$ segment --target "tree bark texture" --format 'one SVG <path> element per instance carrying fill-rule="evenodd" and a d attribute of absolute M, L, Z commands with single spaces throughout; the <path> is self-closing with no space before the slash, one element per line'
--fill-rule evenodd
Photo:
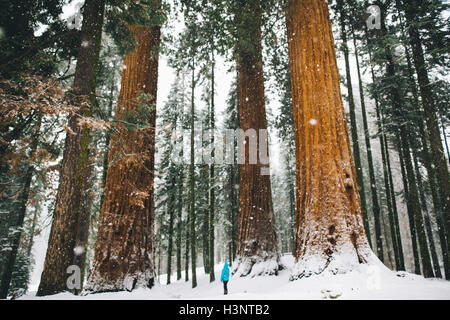
<path fill-rule="evenodd" d="M 327 1 L 323 0 L 291 0 L 287 12 L 287 22 L 294 116 L 296 155 L 296 186 L 295 257 L 297 262 L 290 279 L 295 279 L 329 270 L 334 273 L 347 271 L 360 264 L 377 260 L 371 251 L 365 234 L 354 164 L 352 157 L 344 108 L 342 103 L 336 57 Z"/>

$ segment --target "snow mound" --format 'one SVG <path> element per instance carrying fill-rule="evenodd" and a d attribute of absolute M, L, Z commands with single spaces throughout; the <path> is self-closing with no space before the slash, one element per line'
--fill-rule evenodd
<path fill-rule="evenodd" d="M 243 277 L 247 276 L 254 277 L 258 276 L 277 275 L 279 270 L 280 270 L 280 266 L 278 257 L 264 258 L 259 257 L 261 256 L 254 256 L 252 257 L 238 257 L 234 264 L 232 272 L 233 277 Z"/>

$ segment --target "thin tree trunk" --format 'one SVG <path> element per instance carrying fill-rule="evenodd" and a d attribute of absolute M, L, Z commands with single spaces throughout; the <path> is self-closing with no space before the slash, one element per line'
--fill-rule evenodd
<path fill-rule="evenodd" d="M 295 131 L 296 161 L 296 218 L 295 233 L 296 237 L 295 254 L 296 264 L 290 279 L 295 279 L 329 270 L 340 272 L 351 269 L 362 263 L 368 263 L 375 260 L 365 234 L 361 206 L 356 178 L 356 171 L 352 156 L 344 108 L 342 102 L 336 56 L 327 0 L 290 0 L 287 12 L 287 23 L 290 65 L 292 84 L 293 108 Z M 342 254 L 353 259 L 347 262 L 345 267 L 340 263 Z"/>
<path fill-rule="evenodd" d="M 435 277 L 442 278 L 442 274 L 441 272 L 434 241 L 430 218 L 427 206 L 426 199 L 424 191 L 424 186 L 422 181 L 422 177 L 421 175 L 415 150 L 412 150 L 414 167 L 418 186 L 419 190 L 422 190 L 422 192 L 419 192 L 420 200 L 422 206 L 422 210 L 424 214 L 424 222 L 429 243 Z"/>
<path fill-rule="evenodd" d="M 371 185 L 372 202 L 374 205 L 374 216 L 376 216 L 375 211 L 380 216 L 381 214 L 378 199 L 374 167 L 373 163 L 372 150 L 370 138 L 364 94 L 364 90 L 361 73 L 357 46 L 355 34 L 353 29 L 353 40 L 355 51 L 355 57 L 356 61 L 358 78 L 362 113 L 366 146 L 369 168 L 370 183 Z M 403 269 L 399 267 L 402 265 L 400 259 L 399 249 L 397 244 L 398 240 L 397 232 L 396 232 L 394 215 L 392 206 L 391 195 L 389 188 L 389 184 L 387 176 L 386 163 L 383 144 L 383 136 L 380 134 L 380 141 L 382 148 L 382 157 L 387 201 L 388 209 L 388 216 L 389 220 L 391 237 L 393 246 L 396 270 Z M 375 104 L 379 104 L 377 100 Z M 378 236 L 377 241 L 378 243 Z"/>
<path fill-rule="evenodd" d="M 196 267 L 196 230 L 195 226 L 196 222 L 195 201 L 195 136 L 195 129 L 194 125 L 195 109 L 195 57 L 192 60 L 192 78 L 191 107 L 190 124 L 191 128 L 190 143 L 190 233 L 191 255 L 192 284 L 193 289 L 197 286 Z"/>
<path fill-rule="evenodd" d="M 423 161 L 428 173 L 428 180 L 430 187 L 435 215 L 438 228 L 439 237 L 444 264 L 445 275 L 448 281 L 450 278 L 450 263 L 446 235 L 446 228 L 443 222 L 441 200 L 438 191 L 436 171 L 432 163 L 432 161 L 429 146 L 429 137 L 422 119 L 418 119 L 417 123 L 419 130 L 419 134 L 422 144 L 422 153 L 424 160 Z M 407 46 L 405 44 L 405 53 L 407 64 L 409 81 L 415 104 L 423 118 L 426 117 L 419 101 L 419 94 L 414 77 L 414 73 L 411 60 L 410 53 Z M 400 25 L 402 29 L 402 33 L 404 33 L 402 20 L 400 14 Z M 396 1 L 399 12 L 401 8 L 400 2 Z"/>
<path fill-rule="evenodd" d="M 184 170 L 183 165 L 178 165 L 178 195 L 177 214 L 178 218 L 177 225 L 177 280 L 180 280 L 182 277 L 182 227 L 183 223 L 182 219 L 183 213 L 183 196 L 184 174 Z M 185 101 L 185 76 L 183 72 L 182 77 L 182 89 L 183 87 L 180 119 L 180 129 L 183 130 L 185 125 L 185 111 L 184 107 Z M 178 141 L 181 147 L 180 152 L 180 159 L 183 159 L 184 155 L 184 139 L 183 134 L 181 134 Z"/>
<path fill-rule="evenodd" d="M 210 282 L 215 281 L 215 273 L 214 269 L 215 257 L 215 249 L 214 244 L 215 240 L 214 235 L 215 230 L 214 226 L 215 212 L 215 169 L 214 165 L 215 153 L 214 141 L 215 121 L 215 67 L 214 46 L 212 49 L 211 82 L 211 99 L 210 122 L 211 138 L 210 142 L 211 146 L 211 156 L 212 162 L 210 165 L 209 200 L 209 266 Z"/>
<path fill-rule="evenodd" d="M 444 215 L 447 235 L 447 247 L 450 247 L 450 213 L 450 177 L 447 164 L 444 153 L 440 132 L 437 111 L 427 70 L 420 35 L 415 23 L 417 19 L 416 12 L 418 7 L 416 2 L 407 1 L 403 1 L 408 32 L 412 49 L 414 65 L 416 70 L 422 103 L 424 110 L 425 120 L 430 141 L 430 147 L 431 159 L 438 177 L 437 184 L 441 199 L 442 211 Z"/>
<path fill-rule="evenodd" d="M 190 209 L 191 203 L 189 202 L 188 208 L 188 212 L 186 220 L 186 226 L 185 224 L 186 230 L 186 234 L 185 253 L 185 280 L 186 282 L 189 281 L 189 269 L 190 249 Z"/>
<path fill-rule="evenodd" d="M 182 197 L 183 183 L 183 179 L 182 174 L 183 170 L 180 166 L 179 171 L 179 175 L 177 183 L 178 185 L 177 209 L 177 227 L 176 225 L 177 233 L 177 237 L 176 241 L 177 245 L 176 257 L 177 269 L 177 280 L 180 280 L 182 277 L 182 210 L 183 202 Z"/>
<path fill-rule="evenodd" d="M 403 161 L 405 166 L 408 182 L 409 200 L 411 203 L 411 207 L 413 211 L 416 233 L 417 231 L 418 243 L 422 265 L 422 272 L 425 277 L 433 277 L 434 275 L 432 269 L 430 257 L 426 237 L 420 203 L 416 180 L 411 160 L 410 148 L 408 139 L 408 135 L 405 128 L 401 126 L 400 131 L 400 141 L 403 154 Z"/>
<path fill-rule="evenodd" d="M 66 290 L 67 269 L 73 262 L 76 241 L 77 225 L 82 208 L 82 196 L 88 161 L 88 150 L 90 134 L 90 129 L 85 125 L 78 125 L 79 115 L 74 115 L 70 117 L 68 126 L 70 130 L 66 135 L 63 159 L 60 171 L 60 177 L 48 247 L 37 295 L 41 296 L 58 293 Z M 90 116 L 95 99 L 96 78 L 99 59 L 105 0 L 87 0 L 84 6 L 83 13 L 83 24 L 81 32 L 81 44 L 79 49 L 73 89 L 74 101 L 80 103 L 82 107 L 79 113 L 84 116 Z M 84 107 L 83 102 L 89 103 Z"/>
<path fill-rule="evenodd" d="M 441 123 L 442 135 L 444 137 L 444 141 L 446 149 L 447 155 L 447 159 L 450 163 L 450 151 L 448 143 L 447 138 L 446 128 L 445 128 L 443 119 L 441 119 Z"/>
<path fill-rule="evenodd" d="M 414 218 L 414 214 L 409 194 L 409 189 L 407 175 L 406 173 L 403 152 L 399 139 L 397 145 L 399 155 L 400 165 L 402 175 L 402 179 L 404 187 L 404 197 L 406 202 L 408 214 L 409 223 L 413 253 L 414 266 L 416 274 L 421 274 L 420 260 L 418 246 L 416 228 Z"/>
<path fill-rule="evenodd" d="M 169 219 L 168 242 L 167 265 L 167 284 L 171 283 L 172 266 L 173 244 L 174 223 L 175 215 L 175 205 L 176 197 L 175 199 L 176 182 L 176 178 L 172 171 L 175 169 L 171 168 L 172 180 L 170 190 L 173 192 L 170 196 L 168 207 L 169 215 Z"/>
<path fill-rule="evenodd" d="M 353 155 L 356 168 L 356 176 L 360 198 L 364 225 L 369 244 L 372 247 L 366 198 L 364 182 L 364 177 L 361 160 L 358 131 L 356 118 L 355 105 L 351 75 L 350 67 L 349 54 L 346 25 L 343 10 L 343 0 L 338 0 L 338 5 L 340 8 L 340 12 L 339 16 L 342 42 L 342 49 L 344 56 L 345 63 L 346 83 L 348 95 L 350 122 L 350 131 L 352 139 Z M 377 198 L 373 203 L 373 210 L 375 225 L 375 235 L 377 255 L 382 262 L 384 258 L 381 232 L 380 215 L 380 210 Z"/>
<path fill-rule="evenodd" d="M 397 270 L 406 270 L 404 260 L 403 248 L 401 236 L 397 205 L 393 181 L 387 137 L 384 131 L 384 118 L 380 107 L 377 93 L 375 92 L 374 96 L 376 113 L 379 129 L 379 138 L 380 142 L 382 159 L 384 180 L 387 198 L 389 215 L 393 215 L 393 225 L 394 229 L 396 250 L 396 256 L 398 259 L 398 263 L 396 262 L 396 266 Z M 375 83 L 375 74 L 373 66 L 371 64 L 371 70 L 372 82 Z M 367 29 L 366 32 L 366 42 L 369 48 L 371 48 L 371 43 L 369 39 Z M 369 60 L 372 61 L 372 57 L 369 50 Z M 392 235 L 392 228 L 391 233 Z"/>
<path fill-rule="evenodd" d="M 109 291 L 132 290 L 137 287 L 153 287 L 155 272 L 154 249 L 154 204 L 153 200 L 155 125 L 159 51 L 160 39 L 160 26 L 150 28 L 139 26 L 128 27 L 137 41 L 135 51 L 127 55 L 124 60 L 125 67 L 122 77 L 122 84 L 116 113 L 120 120 L 126 112 L 135 111 L 144 104 L 148 107 L 148 114 L 145 114 L 148 127 L 133 130 L 127 129 L 123 123 L 119 121 L 116 134 L 112 135 L 110 148 L 109 165 L 105 190 L 105 197 L 101 212 L 93 268 L 86 287 L 86 291 L 102 292 Z"/>

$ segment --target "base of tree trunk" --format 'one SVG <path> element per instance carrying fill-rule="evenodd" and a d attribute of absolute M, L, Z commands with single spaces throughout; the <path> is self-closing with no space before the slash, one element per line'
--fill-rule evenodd
<path fill-rule="evenodd" d="M 290 281 L 326 273 L 334 275 L 347 273 L 357 269 L 360 265 L 365 264 L 372 266 L 376 266 L 385 269 L 386 268 L 373 252 L 367 244 L 367 248 L 359 247 L 357 250 L 352 244 L 335 249 L 337 250 L 329 255 L 325 254 L 312 254 L 308 253 L 298 259 L 291 271 Z"/>
<path fill-rule="evenodd" d="M 238 256 L 233 263 L 233 267 L 231 273 L 233 276 L 242 277 L 248 276 L 253 277 L 257 276 L 274 275 L 278 275 L 278 271 L 282 269 L 282 267 L 280 264 L 279 257 L 275 254 L 267 254 L 264 256 L 240 257 Z"/>
<path fill-rule="evenodd" d="M 89 277 L 89 282 L 84 286 L 83 294 L 100 293 L 111 292 L 128 291 L 130 292 L 137 288 L 152 288 L 155 283 L 155 275 L 151 272 L 143 272 L 132 275 L 125 275 L 122 277 L 113 281 L 104 278 L 98 275 L 92 274 Z"/>

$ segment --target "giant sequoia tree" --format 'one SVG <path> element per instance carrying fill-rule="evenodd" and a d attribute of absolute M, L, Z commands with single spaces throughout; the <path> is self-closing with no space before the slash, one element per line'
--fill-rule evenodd
<path fill-rule="evenodd" d="M 237 251 L 237 260 L 234 269 L 237 275 L 276 274 L 279 268 L 278 263 L 278 257 L 277 240 L 275 230 L 275 219 L 273 209 L 269 169 L 268 164 L 263 163 L 261 156 L 261 148 L 266 142 L 261 134 L 258 138 L 258 156 L 257 164 L 249 164 L 249 151 L 245 145 L 251 145 L 251 140 L 256 138 L 250 132 L 249 143 L 243 145 L 246 163 L 240 165 L 240 200 L 239 223 Z M 242 131 L 254 130 L 257 135 L 262 129 L 267 129 L 267 125 L 265 105 L 263 68 L 261 42 L 261 20 L 262 10 L 260 0 L 239 2 L 240 6 L 237 13 L 238 33 L 238 58 L 240 123 Z M 253 266 L 263 263 L 263 268 Z"/>
<path fill-rule="evenodd" d="M 295 247 L 295 256 L 297 263 L 292 275 L 292 279 L 322 272 L 327 269 L 333 272 L 343 272 L 361 263 L 366 263 L 374 257 L 365 235 L 355 169 L 350 148 L 347 125 L 340 91 L 337 65 L 327 1 L 323 0 L 291 0 L 287 9 L 287 21 L 295 132 L 296 156 L 296 197 L 297 205 L 295 231 L 296 242 Z M 345 262 L 339 257 L 346 256 Z"/>
<path fill-rule="evenodd" d="M 125 290 L 131 290 L 137 287 L 152 287 L 154 282 L 153 231 L 154 213 L 153 192 L 156 101 L 158 72 L 158 54 L 160 42 L 160 27 L 157 25 L 150 28 L 145 26 L 130 26 L 129 28 L 137 42 L 134 51 L 125 56 L 120 95 L 116 113 L 119 119 L 116 129 L 117 133 L 112 135 L 109 156 L 109 163 L 95 251 L 94 264 L 85 290 L 97 292 Z M 137 117 L 146 120 L 140 125 L 130 123 L 130 120 Z"/>
<path fill-rule="evenodd" d="M 67 267 L 74 261 L 74 250 L 76 242 L 78 226 L 82 208 L 81 206 L 88 161 L 88 150 L 90 130 L 86 125 L 80 125 L 81 116 L 91 116 L 93 105 L 95 101 L 96 77 L 99 58 L 105 0 L 91 0 L 86 2 L 83 12 L 83 20 L 82 33 L 73 87 L 70 95 L 73 96 L 73 101 L 80 107 L 80 111 L 71 115 L 68 125 L 69 129 L 66 136 L 63 159 L 61 166 L 59 184 L 48 247 L 43 271 L 37 295 L 45 295 L 57 293 L 66 290 Z"/>

